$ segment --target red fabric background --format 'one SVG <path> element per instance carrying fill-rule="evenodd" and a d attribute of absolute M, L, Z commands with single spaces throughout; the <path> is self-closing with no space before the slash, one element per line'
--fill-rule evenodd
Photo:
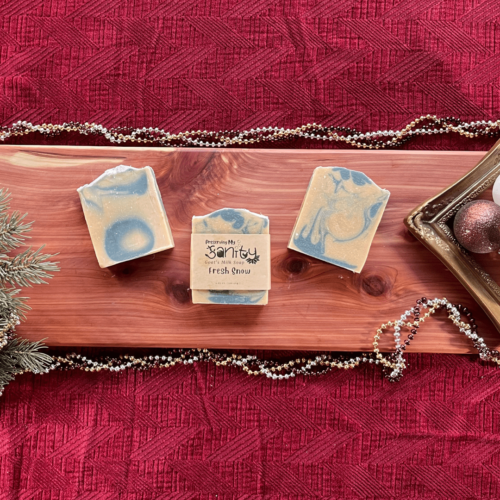
<path fill-rule="evenodd" d="M 475 357 L 411 355 L 411 367 L 400 384 L 388 384 L 375 367 L 332 373 L 319 378 L 274 382 L 210 365 L 179 367 L 165 372 L 110 374 L 61 373 L 17 378 L 0 401 L 0 499 L 296 498 L 301 497 L 356 498 L 500 498 L 500 372 L 480 364 Z M 372 130 L 400 127 L 425 112 L 483 120 L 500 118 L 500 3 L 496 0 L 421 0 L 417 1 L 365 0 L 149 0 L 6 0 L 0 4 L 0 124 L 7 125 L 20 119 L 34 122 L 93 121 L 107 125 L 160 126 L 172 131 L 296 125 L 314 121 Z M 433 149 L 488 149 L 493 140 L 468 141 L 457 136 L 417 139 L 406 147 Z M 65 135 L 57 143 L 102 144 L 102 140 Z M 324 147 L 297 141 L 289 147 Z M 45 142 L 32 135 L 25 142 Z"/>

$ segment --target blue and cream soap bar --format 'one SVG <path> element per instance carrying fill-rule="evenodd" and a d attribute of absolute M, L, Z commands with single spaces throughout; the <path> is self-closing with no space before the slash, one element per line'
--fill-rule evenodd
<path fill-rule="evenodd" d="M 192 232 L 203 234 L 269 234 L 269 221 L 268 217 L 243 209 L 224 208 L 203 216 L 194 216 L 192 220 Z M 192 290 L 192 301 L 196 304 L 215 304 L 238 305 L 266 305 L 268 302 L 268 290 Z"/>
<path fill-rule="evenodd" d="M 389 191 L 379 187 L 364 173 L 339 167 L 317 167 L 314 171 L 288 245 L 289 248 L 335 265 L 360 273 L 367 259 L 371 244 L 381 219 L 390 195 Z"/>
<path fill-rule="evenodd" d="M 173 247 L 174 243 L 166 212 L 163 205 L 153 169 L 148 166 L 140 169 L 121 165 L 105 172 L 91 183 L 77 189 L 99 265 L 103 268 L 168 249 Z"/>

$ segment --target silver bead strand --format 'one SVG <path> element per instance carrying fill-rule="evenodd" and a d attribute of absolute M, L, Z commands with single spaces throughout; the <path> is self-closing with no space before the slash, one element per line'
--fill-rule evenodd
<path fill-rule="evenodd" d="M 463 122 L 455 118 L 439 118 L 434 115 L 422 115 L 399 130 L 381 130 L 363 133 L 354 129 L 338 127 L 324 127 L 320 124 L 313 123 L 290 129 L 274 127 L 266 127 L 240 131 L 189 131 L 172 134 L 158 127 L 126 128 L 122 127 L 108 128 L 96 123 L 72 123 L 34 125 L 30 122 L 22 121 L 15 122 L 11 127 L 0 127 L 0 141 L 5 141 L 13 137 L 27 135 L 35 132 L 49 136 L 58 135 L 64 132 L 76 132 L 82 135 L 92 135 L 101 136 L 114 144 L 136 143 L 172 147 L 211 147 L 246 146 L 261 143 L 302 138 L 343 143 L 365 149 L 380 149 L 400 146 L 415 136 L 447 133 L 454 132 L 469 138 L 500 135 L 500 120 Z"/>
<path fill-rule="evenodd" d="M 299 358 L 285 362 L 260 359 L 253 355 L 222 354 L 205 349 L 178 349 L 170 351 L 165 355 L 147 356 L 140 358 L 127 355 L 94 360 L 74 353 L 62 357 L 54 355 L 50 370 L 62 369 L 66 370 L 78 369 L 86 371 L 103 371 L 120 372 L 127 369 L 145 370 L 155 368 L 166 368 L 181 364 L 191 364 L 199 362 L 212 362 L 219 366 L 231 366 L 241 369 L 250 375 L 264 376 L 273 380 L 281 380 L 295 377 L 299 375 L 308 376 L 316 376 L 326 373 L 334 368 L 345 369 L 352 369 L 362 364 L 370 364 L 381 365 L 385 376 L 392 382 L 398 381 L 407 367 L 403 352 L 413 338 L 413 334 L 408 335 L 408 339 L 401 344 L 401 332 L 406 329 L 415 332 L 423 323 L 440 309 L 446 310 L 449 318 L 463 335 L 473 341 L 482 360 L 493 362 L 500 366 L 500 356 L 498 352 L 490 350 L 483 339 L 473 332 L 471 326 L 473 319 L 463 321 L 459 306 L 454 306 L 446 298 L 440 299 L 436 298 L 432 300 L 420 299 L 418 305 L 404 312 L 399 319 L 382 324 L 375 334 L 372 352 L 344 358 L 343 356 L 335 357 L 328 353 L 324 353 L 313 358 Z M 382 334 L 392 327 L 395 341 L 395 350 L 384 354 L 379 351 L 378 344 Z"/>

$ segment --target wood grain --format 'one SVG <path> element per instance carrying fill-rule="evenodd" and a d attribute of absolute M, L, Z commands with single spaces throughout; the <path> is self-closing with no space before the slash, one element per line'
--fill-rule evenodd
<path fill-rule="evenodd" d="M 443 297 L 469 306 L 476 315 L 481 334 L 492 347 L 500 347 L 500 337 L 473 300 L 442 263 L 409 234 L 402 221 L 414 207 L 462 176 L 480 160 L 482 152 L 389 152 L 298 150 L 223 150 L 96 147 L 1 146 L 0 185 L 9 188 L 13 196 L 12 208 L 29 212 L 29 218 L 36 220 L 30 243 L 35 246 L 46 242 L 46 252 L 58 252 L 61 270 L 48 285 L 26 290 L 32 310 L 18 332 L 32 340 L 46 338 L 48 345 L 139 346 L 347 350 L 369 350 L 374 330 L 383 322 L 397 317 L 420 297 Z M 191 218 L 225 207 L 244 208 L 269 216 L 272 242 L 272 287 L 267 307 L 192 305 L 189 287 L 189 257 Z M 341 166 L 362 171 L 392 193 L 372 246 L 366 266 L 359 275 L 288 250 L 286 246 L 313 170 L 316 166 Z M 106 169 L 120 164 L 138 167 L 149 165 L 154 168 L 175 239 L 174 249 L 106 269 L 99 269 L 75 188 L 96 178 Z M 472 353 L 470 344 L 443 317 L 423 326 L 410 351 Z M 493 276 L 500 280 L 500 256 L 494 255 L 481 263 Z M 381 346 L 391 347 L 389 335 Z"/>

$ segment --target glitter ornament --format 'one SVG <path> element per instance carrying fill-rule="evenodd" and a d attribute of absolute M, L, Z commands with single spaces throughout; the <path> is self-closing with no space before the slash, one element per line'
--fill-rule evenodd
<path fill-rule="evenodd" d="M 486 200 L 477 200 L 467 204 L 461 208 L 455 217 L 453 228 L 455 236 L 459 243 L 465 248 L 471 252 L 476 253 L 487 253 L 500 250 L 500 206 L 493 202 Z"/>

